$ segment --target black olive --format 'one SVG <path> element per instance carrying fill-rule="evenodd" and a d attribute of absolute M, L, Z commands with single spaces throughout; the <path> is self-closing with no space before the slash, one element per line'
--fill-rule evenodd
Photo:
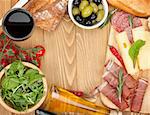
<path fill-rule="evenodd" d="M 83 18 L 79 15 L 76 15 L 75 18 L 76 21 L 81 24 L 83 22 Z"/>
<path fill-rule="evenodd" d="M 92 1 L 98 5 L 102 3 L 100 2 L 103 0 L 94 0 Z"/>
<path fill-rule="evenodd" d="M 81 0 L 74 0 L 73 3 L 74 6 L 79 6 L 81 2 Z"/>
<path fill-rule="evenodd" d="M 93 23 L 89 20 L 84 24 L 87 26 L 91 26 L 92 24 Z"/>
<path fill-rule="evenodd" d="M 97 15 L 93 13 L 92 13 L 90 17 L 88 18 L 91 20 L 95 20 L 97 17 Z"/>

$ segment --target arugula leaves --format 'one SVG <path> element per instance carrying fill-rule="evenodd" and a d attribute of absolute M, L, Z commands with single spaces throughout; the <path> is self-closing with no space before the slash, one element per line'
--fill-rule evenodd
<path fill-rule="evenodd" d="M 1 82 L 1 95 L 5 102 L 7 104 L 15 109 L 19 111 L 23 111 L 28 109 L 29 108 L 33 106 L 38 102 L 39 102 L 43 95 L 43 92 L 44 88 L 42 79 L 43 75 L 39 74 L 38 70 L 32 69 L 30 69 L 24 66 L 21 61 L 17 61 L 13 63 L 12 63 L 10 68 L 5 72 L 5 76 L 3 76 L 3 78 Z"/>

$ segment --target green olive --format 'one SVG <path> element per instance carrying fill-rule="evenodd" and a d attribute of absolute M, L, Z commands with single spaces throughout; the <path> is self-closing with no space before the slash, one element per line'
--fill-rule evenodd
<path fill-rule="evenodd" d="M 97 16 L 96 20 L 97 22 L 102 20 L 104 16 L 104 10 L 100 10 L 97 12 Z"/>
<path fill-rule="evenodd" d="M 72 10 L 72 13 L 74 16 L 80 14 L 80 11 L 78 7 L 74 7 Z"/>
<path fill-rule="evenodd" d="M 82 1 L 79 6 L 79 10 L 82 11 L 85 7 L 89 5 L 89 2 L 86 0 L 82 0 Z"/>
<path fill-rule="evenodd" d="M 93 2 L 90 3 L 90 4 L 93 8 L 93 12 L 96 13 L 98 10 L 98 6 Z"/>
<path fill-rule="evenodd" d="M 98 7 L 99 10 L 102 10 L 103 9 L 103 5 L 101 4 L 99 4 Z"/>
<path fill-rule="evenodd" d="M 93 7 L 89 5 L 90 6 L 85 7 L 81 12 L 83 18 L 89 17 L 92 13 L 93 11 Z"/>
<path fill-rule="evenodd" d="M 96 20 L 92 20 L 92 24 L 96 24 Z"/>

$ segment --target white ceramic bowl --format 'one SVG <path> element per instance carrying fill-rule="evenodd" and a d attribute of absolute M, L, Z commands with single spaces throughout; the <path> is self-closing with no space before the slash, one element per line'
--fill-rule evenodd
<path fill-rule="evenodd" d="M 78 26 L 84 29 L 93 29 L 98 27 L 102 25 L 106 19 L 108 15 L 108 5 L 106 0 L 102 0 L 102 4 L 104 9 L 104 16 L 102 20 L 94 25 L 90 26 L 85 26 L 81 24 L 78 23 L 74 18 L 73 13 L 72 15 L 73 1 L 75 0 L 69 0 L 68 3 L 68 9 L 69 15 L 72 21 Z"/>

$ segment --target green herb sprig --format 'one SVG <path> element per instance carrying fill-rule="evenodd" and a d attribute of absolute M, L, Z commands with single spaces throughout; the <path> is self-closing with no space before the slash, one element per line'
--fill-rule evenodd
<path fill-rule="evenodd" d="M 117 93 L 118 98 L 121 103 L 121 97 L 123 89 L 123 83 L 124 85 L 123 76 L 124 75 L 122 71 L 122 70 L 119 71 L 118 80 Z"/>
<path fill-rule="evenodd" d="M 128 20 L 131 28 L 133 28 L 133 18 L 130 14 L 130 16 L 128 16 Z"/>
<path fill-rule="evenodd" d="M 141 40 L 136 40 L 138 41 L 134 42 L 130 48 L 128 54 L 129 52 L 129 55 L 131 58 L 133 62 L 133 67 L 135 68 L 136 61 L 141 47 L 145 45 L 145 41 Z"/>

